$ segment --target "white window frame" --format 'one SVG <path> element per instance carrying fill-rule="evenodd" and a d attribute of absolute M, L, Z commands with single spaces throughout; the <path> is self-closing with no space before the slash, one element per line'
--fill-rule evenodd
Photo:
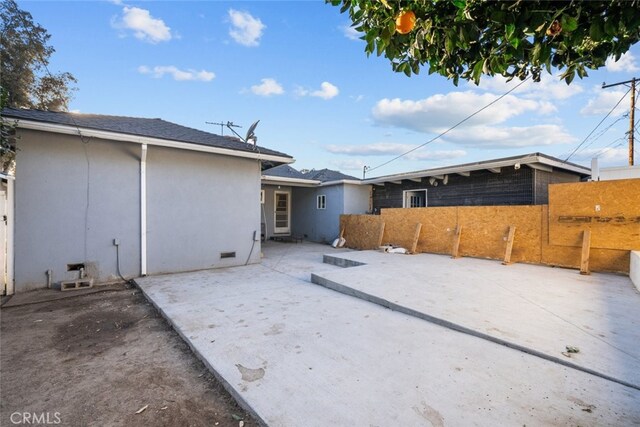
<path fill-rule="evenodd" d="M 415 195 L 411 193 L 425 192 L 424 193 L 424 207 L 428 207 L 428 197 L 427 199 L 428 190 L 426 189 L 413 189 L 409 190 L 404 190 L 403 193 L 403 208 L 408 208 L 423 207 L 421 206 L 411 206 L 411 197 Z"/>
<path fill-rule="evenodd" d="M 324 195 L 318 195 L 317 198 L 316 208 L 320 210 L 325 210 L 326 208 L 326 195 L 322 194 Z"/>

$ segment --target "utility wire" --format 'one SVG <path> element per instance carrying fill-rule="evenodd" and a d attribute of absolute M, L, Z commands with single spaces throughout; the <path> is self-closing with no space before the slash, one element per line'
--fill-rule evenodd
<path fill-rule="evenodd" d="M 366 169 L 367 173 L 368 172 L 375 170 L 390 163 L 403 157 L 410 153 L 419 149 L 435 141 L 448 133 L 478 114 L 499 101 L 518 88 L 527 81 L 530 77 L 527 77 L 514 87 L 494 100 L 468 116 L 458 122 L 446 130 L 434 137 L 430 140 L 411 149 L 379 165 L 375 167 Z"/>
<path fill-rule="evenodd" d="M 618 106 L 630 91 L 632 89 L 629 89 L 620 99 L 615 105 L 586 137 L 583 140 L 571 153 L 563 162 L 567 162 L 577 151 L 588 139 L 598 128 L 611 114 Z"/>
<path fill-rule="evenodd" d="M 610 129 L 616 124 L 622 120 L 629 117 L 629 113 L 625 113 L 615 121 L 613 122 L 608 126 L 602 130 L 597 134 L 593 136 L 588 144 L 584 145 L 581 149 L 576 152 L 576 154 L 579 154 L 584 151 L 589 147 L 592 145 L 600 138 Z"/>

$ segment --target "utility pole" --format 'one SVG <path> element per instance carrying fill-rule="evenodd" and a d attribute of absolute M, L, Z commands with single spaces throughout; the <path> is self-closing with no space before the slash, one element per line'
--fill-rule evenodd
<path fill-rule="evenodd" d="M 630 122 L 628 142 L 629 143 L 628 152 L 628 157 L 629 165 L 632 166 L 634 165 L 634 146 L 635 106 L 636 80 L 638 79 L 634 78 L 633 79 L 626 81 L 607 85 L 603 82 L 602 89 L 620 85 L 624 85 L 631 84 L 630 89 L 631 94 L 630 111 Z"/>

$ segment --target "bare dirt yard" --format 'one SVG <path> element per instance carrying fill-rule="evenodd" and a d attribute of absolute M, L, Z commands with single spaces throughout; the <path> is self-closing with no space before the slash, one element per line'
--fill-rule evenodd
<path fill-rule="evenodd" d="M 256 426 L 256 422 L 241 408 L 191 352 L 188 347 L 138 291 L 125 285 L 114 285 L 94 293 L 79 295 L 69 292 L 68 298 L 12 306 L 6 305 L 0 309 L 0 425 L 25 424 L 24 415 L 29 416 L 32 425 L 34 420 L 69 426 Z"/>

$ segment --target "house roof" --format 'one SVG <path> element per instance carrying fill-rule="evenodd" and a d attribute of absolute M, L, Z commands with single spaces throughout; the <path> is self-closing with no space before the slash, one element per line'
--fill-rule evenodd
<path fill-rule="evenodd" d="M 285 164 L 268 169 L 263 171 L 263 175 L 267 176 L 276 177 L 290 178 L 301 179 L 309 179 L 302 173 L 298 171 L 289 165 Z"/>
<path fill-rule="evenodd" d="M 134 142 L 140 142 L 140 137 L 188 144 L 176 148 L 194 149 L 198 151 L 205 151 L 196 147 L 208 147 L 220 149 L 219 153 L 232 155 L 239 152 L 250 153 L 274 160 L 280 160 L 280 164 L 293 161 L 292 157 L 284 153 L 262 147 L 258 147 L 244 142 L 237 138 L 219 135 L 180 125 L 157 118 L 146 118 L 92 114 L 45 111 L 37 110 L 7 108 L 2 111 L 2 116 L 19 120 L 19 127 L 63 133 L 79 133 L 90 135 L 92 131 L 104 133 L 103 137 L 108 139 L 110 135 L 119 135 L 118 140 L 130 140 Z M 74 132 L 65 132 L 63 128 L 71 128 Z M 160 143 L 157 145 L 168 145 Z"/>
<path fill-rule="evenodd" d="M 337 171 L 327 169 L 317 170 L 312 170 L 305 173 L 300 172 L 288 165 L 282 165 L 263 171 L 262 180 L 264 184 L 285 185 L 305 187 L 326 186 L 341 184 L 360 184 L 360 180 L 356 178 Z"/>
<path fill-rule="evenodd" d="M 548 171 L 559 170 L 567 171 L 578 175 L 584 177 L 590 176 L 591 172 L 590 168 L 561 160 L 557 158 L 540 153 L 531 153 L 524 155 L 497 159 L 430 169 L 371 178 L 361 181 L 366 184 L 382 184 L 386 182 L 398 182 L 405 180 L 420 179 L 426 177 L 439 177 L 449 174 L 459 173 L 460 174 L 467 174 L 473 171 L 484 170 L 490 170 L 493 172 L 499 172 L 502 167 L 514 167 L 525 166 L 535 169 Z"/>
<path fill-rule="evenodd" d="M 327 169 L 326 168 L 319 170 L 311 170 L 305 173 L 304 177 L 308 179 L 318 180 L 322 182 L 334 181 L 351 180 L 358 180 L 358 178 L 348 175 L 342 173 L 338 171 Z"/>

